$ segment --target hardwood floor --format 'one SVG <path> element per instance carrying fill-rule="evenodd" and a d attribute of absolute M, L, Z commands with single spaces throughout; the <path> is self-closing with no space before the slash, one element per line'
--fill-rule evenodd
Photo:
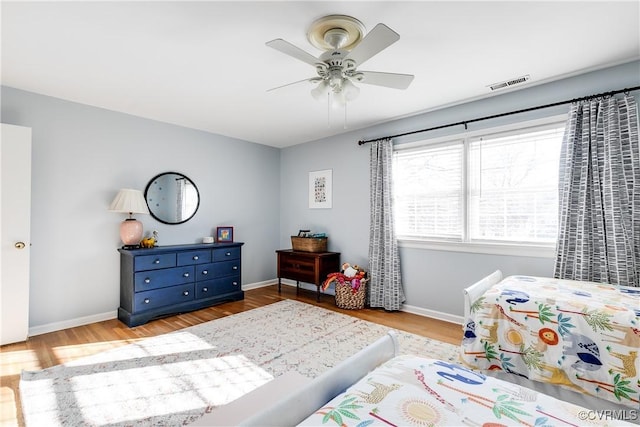
<path fill-rule="evenodd" d="M 91 324 L 32 337 L 25 342 L 7 345 L 0 347 L 0 424 L 8 426 L 24 426 L 18 389 L 21 370 L 36 370 L 67 362 L 103 351 L 132 343 L 144 338 L 158 335 L 263 306 L 285 299 L 294 299 L 398 329 L 457 345 L 462 339 L 462 330 L 460 325 L 454 324 L 404 312 L 387 312 L 381 309 L 343 310 L 336 307 L 333 296 L 325 295 L 318 304 L 314 291 L 300 290 L 298 296 L 294 287 L 282 286 L 282 293 L 278 295 L 277 284 L 267 287 L 246 291 L 244 300 L 227 303 L 188 313 L 159 319 L 138 327 L 130 328 L 116 319 Z"/>

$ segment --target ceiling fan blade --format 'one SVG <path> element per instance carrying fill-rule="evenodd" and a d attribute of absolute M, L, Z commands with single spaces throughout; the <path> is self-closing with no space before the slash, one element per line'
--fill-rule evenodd
<path fill-rule="evenodd" d="M 290 83 L 276 87 L 267 90 L 267 92 L 268 92 L 283 88 L 289 86 L 294 85 L 305 82 L 314 83 L 316 78 L 309 78 L 307 79 L 301 80 Z"/>
<path fill-rule="evenodd" d="M 360 71 L 363 75 L 363 79 L 358 82 L 362 83 L 387 87 L 398 89 L 406 89 L 410 84 L 414 78 L 414 75 L 367 71 Z"/>
<path fill-rule="evenodd" d="M 355 61 L 358 66 L 389 46 L 399 40 L 400 36 L 384 24 L 379 23 L 370 31 L 354 49 L 347 54 L 345 59 L 351 59 Z"/>
<path fill-rule="evenodd" d="M 321 61 L 312 55 L 292 44 L 282 39 L 275 39 L 265 43 L 266 45 L 295 58 L 302 61 L 307 63 L 315 67 L 317 63 L 321 63 Z"/>

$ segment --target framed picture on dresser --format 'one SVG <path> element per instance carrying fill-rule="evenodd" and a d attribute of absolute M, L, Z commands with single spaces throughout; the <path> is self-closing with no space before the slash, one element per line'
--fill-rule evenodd
<path fill-rule="evenodd" d="M 233 242 L 233 227 L 231 226 L 220 226 L 222 227 L 217 227 L 216 237 L 216 241 L 219 242 Z"/>

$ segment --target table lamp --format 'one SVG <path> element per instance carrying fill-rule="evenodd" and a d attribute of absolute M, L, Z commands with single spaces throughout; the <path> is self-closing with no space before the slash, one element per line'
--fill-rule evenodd
<path fill-rule="evenodd" d="M 120 228 L 120 235 L 121 239 L 124 244 L 123 248 L 128 249 L 138 247 L 143 235 L 143 227 L 141 222 L 132 217 L 133 213 L 144 214 L 150 214 L 142 192 L 138 190 L 130 189 L 121 189 L 118 193 L 109 207 L 109 211 L 121 213 L 128 213 L 129 217 L 122 222 Z"/>

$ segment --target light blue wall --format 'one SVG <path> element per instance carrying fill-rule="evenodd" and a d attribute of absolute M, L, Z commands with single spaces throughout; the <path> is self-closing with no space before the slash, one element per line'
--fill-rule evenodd
<path fill-rule="evenodd" d="M 162 171 L 182 172 L 194 181 L 201 195 L 200 207 L 193 219 L 183 224 L 169 225 L 159 223 L 149 215 L 137 215 L 147 231 L 158 230 L 160 245 L 200 242 L 202 237 L 215 235 L 216 226 L 235 226 L 235 241 L 244 241 L 242 284 L 253 283 L 275 277 L 275 252 L 279 237 L 279 150 L 274 148 L 92 107 L 2 86 L 1 122 L 32 127 L 32 225 L 30 315 L 30 328 L 114 312 L 119 305 L 119 225 L 126 215 L 106 211 L 119 188 L 129 187 L 143 190 L 150 179 Z"/>
<path fill-rule="evenodd" d="M 280 246 L 290 247 L 289 236 L 302 227 L 329 233 L 329 250 L 341 252 L 343 261 L 367 266 L 369 230 L 369 184 L 369 146 L 358 146 L 357 141 L 381 137 L 553 103 L 608 91 L 640 85 L 640 62 L 636 61 L 618 66 L 495 96 L 387 123 L 342 135 L 282 149 L 281 160 Z M 552 275 L 554 259 L 542 258 L 450 252 L 402 247 L 400 251 L 404 287 L 407 298 L 406 309 L 425 314 L 437 312 L 457 316 L 463 315 L 463 289 L 496 269 L 501 269 L 504 274 Z M 325 210 L 307 209 L 307 183 L 308 171 L 333 169 L 333 208 Z M 556 107 L 469 124 L 469 131 L 566 113 L 569 105 Z M 416 140 L 458 133 L 464 128 L 458 127 L 396 139 L 395 143 L 400 144 Z M 351 109 L 358 109 L 356 100 Z M 635 92 L 636 99 L 640 98 L 640 92 Z"/>
<path fill-rule="evenodd" d="M 33 128 L 32 181 L 32 240 L 30 328 L 114 312 L 119 304 L 118 226 L 124 216 L 106 211 L 118 188 L 131 187 L 143 190 L 149 179 L 163 171 L 183 172 L 196 183 L 203 199 L 194 220 L 174 226 L 159 223 L 150 216 L 138 215 L 147 230 L 158 229 L 161 245 L 198 242 L 204 236 L 213 235 L 216 225 L 235 225 L 235 240 L 243 242 L 243 285 L 271 281 L 276 277 L 275 249 L 291 247 L 290 236 L 303 227 L 329 234 L 329 249 L 341 252 L 343 260 L 364 266 L 368 265 L 369 201 L 369 146 L 357 146 L 357 141 L 495 114 L 640 84 L 640 61 L 427 113 L 330 138 L 290 147 L 282 150 L 5 87 L 1 87 L 1 122 Z M 506 274 L 551 275 L 553 259 L 446 252 L 402 247 L 401 254 L 407 309 L 427 314 L 435 312 L 462 315 L 462 288 L 499 267 Z M 308 171 L 333 170 L 333 209 L 308 209 Z M 471 130 L 567 112 L 568 105 L 470 125 Z M 460 131 L 450 129 L 398 140 L 399 144 L 421 137 L 433 137 Z"/>

